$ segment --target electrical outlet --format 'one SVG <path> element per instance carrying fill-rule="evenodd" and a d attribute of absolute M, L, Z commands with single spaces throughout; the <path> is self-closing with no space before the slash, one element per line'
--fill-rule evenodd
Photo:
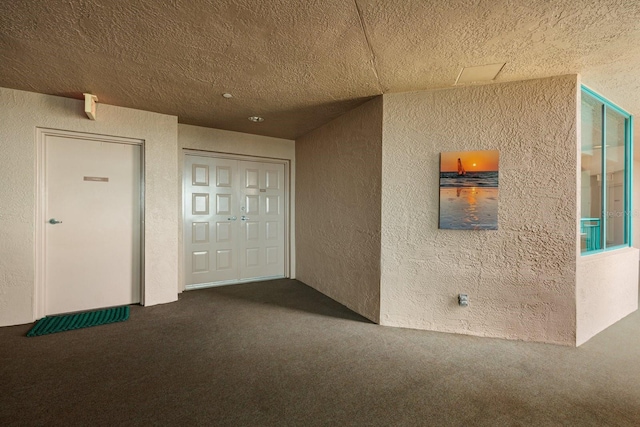
<path fill-rule="evenodd" d="M 469 299 L 468 294 L 459 294 L 458 297 L 458 301 L 459 305 L 463 307 L 467 307 L 469 304 Z"/>

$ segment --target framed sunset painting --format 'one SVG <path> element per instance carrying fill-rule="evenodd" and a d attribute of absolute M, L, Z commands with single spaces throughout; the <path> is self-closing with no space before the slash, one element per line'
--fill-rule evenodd
<path fill-rule="evenodd" d="M 440 159 L 440 198 L 439 229 L 474 230 L 498 230 L 498 204 L 499 152 L 495 150 L 482 151 L 442 152 Z"/>

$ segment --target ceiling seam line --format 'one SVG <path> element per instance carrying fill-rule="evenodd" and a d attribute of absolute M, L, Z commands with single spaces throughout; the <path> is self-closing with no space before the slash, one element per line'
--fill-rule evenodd
<path fill-rule="evenodd" d="M 370 52 L 371 57 L 370 62 L 373 72 L 374 73 L 380 94 L 384 93 L 380 80 L 376 66 L 376 56 L 374 51 L 368 34 L 366 28 L 360 7 L 357 1 L 358 0 L 354 0 L 354 2 L 362 31 L 368 48 Z"/>

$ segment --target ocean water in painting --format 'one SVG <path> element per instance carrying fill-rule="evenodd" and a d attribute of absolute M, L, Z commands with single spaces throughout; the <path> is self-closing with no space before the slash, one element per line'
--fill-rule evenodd
<path fill-rule="evenodd" d="M 444 229 L 475 230 L 496 230 L 498 226 L 498 171 L 490 172 L 468 172 L 464 175 L 460 175 L 456 172 L 441 172 L 440 177 L 440 221 L 439 228 Z"/>
<path fill-rule="evenodd" d="M 491 172 L 468 172 L 464 175 L 460 175 L 456 172 L 440 172 L 440 187 L 498 187 L 498 171 L 493 171 Z"/>

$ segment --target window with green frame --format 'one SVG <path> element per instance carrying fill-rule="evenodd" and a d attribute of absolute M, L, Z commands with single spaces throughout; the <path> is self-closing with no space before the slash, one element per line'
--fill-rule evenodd
<path fill-rule="evenodd" d="M 580 220 L 581 252 L 584 255 L 631 245 L 631 205 L 632 195 L 631 191 L 632 163 L 632 116 L 628 113 L 586 87 L 582 86 L 581 107 L 581 216 Z"/>

